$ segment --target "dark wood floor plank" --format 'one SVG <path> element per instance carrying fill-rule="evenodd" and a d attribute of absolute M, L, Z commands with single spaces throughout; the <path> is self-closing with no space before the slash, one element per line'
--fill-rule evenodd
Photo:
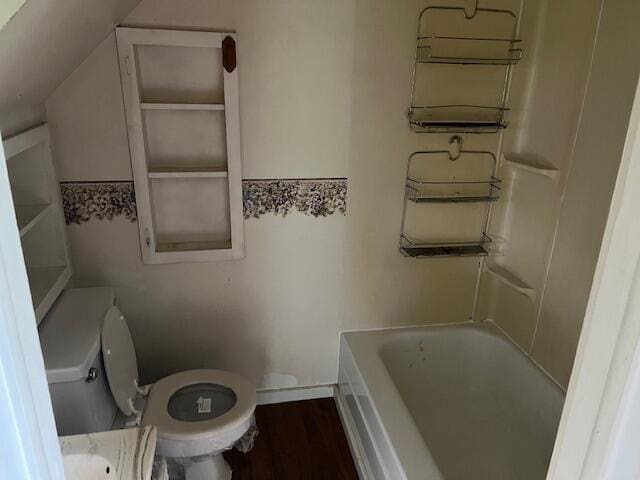
<path fill-rule="evenodd" d="M 224 455 L 233 470 L 233 480 L 357 480 L 357 475 L 346 439 L 333 398 L 260 406 L 256 409 L 256 420 L 260 432 L 253 448 L 247 455 L 232 449 Z"/>

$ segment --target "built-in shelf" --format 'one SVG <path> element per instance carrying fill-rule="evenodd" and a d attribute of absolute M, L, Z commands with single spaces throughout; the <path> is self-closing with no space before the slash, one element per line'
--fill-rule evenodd
<path fill-rule="evenodd" d="M 231 241 L 191 241 L 189 242 L 161 242 L 157 244 L 157 252 L 190 252 L 214 250 L 231 250 Z"/>
<path fill-rule="evenodd" d="M 235 33 L 149 29 L 118 27 L 116 31 L 120 69 L 134 178 L 142 259 L 147 264 L 223 261 L 244 258 L 244 247 L 238 77 Z M 177 69 L 180 75 L 170 74 Z"/>
<path fill-rule="evenodd" d="M 49 309 L 69 280 L 71 276 L 71 270 L 66 266 L 55 266 L 51 267 L 28 267 L 27 270 L 33 305 L 35 310 L 36 318 L 40 320 Z"/>
<path fill-rule="evenodd" d="M 43 124 L 15 135 L 3 141 L 3 145 L 6 156 L 8 176 L 12 192 L 16 221 L 21 239 L 22 250 L 32 298 L 36 321 L 38 325 L 71 278 L 72 272 L 59 184 L 55 172 L 50 146 L 50 133 L 47 125 Z"/>
<path fill-rule="evenodd" d="M 501 164 L 516 169 L 548 177 L 554 181 L 558 179 L 560 171 L 554 167 L 550 165 L 520 157 L 512 155 L 508 156 L 502 155 L 502 159 Z"/>
<path fill-rule="evenodd" d="M 223 104 L 194 103 L 156 103 L 146 102 L 141 104 L 141 109 L 144 110 L 204 110 L 225 111 L 225 105 Z"/>
<path fill-rule="evenodd" d="M 42 204 L 40 205 L 15 205 L 15 209 L 16 217 L 21 237 L 31 230 L 38 222 L 44 218 L 51 209 L 51 204 Z"/>
<path fill-rule="evenodd" d="M 228 170 L 224 167 L 195 167 L 173 166 L 164 166 L 160 167 L 149 167 L 148 173 L 148 177 L 157 179 L 168 178 L 224 178 L 228 177 Z"/>
<path fill-rule="evenodd" d="M 536 293 L 535 289 L 530 286 L 518 277 L 504 268 L 494 264 L 485 263 L 485 271 L 496 278 L 503 283 L 520 293 L 527 296 L 532 299 L 535 299 Z"/>

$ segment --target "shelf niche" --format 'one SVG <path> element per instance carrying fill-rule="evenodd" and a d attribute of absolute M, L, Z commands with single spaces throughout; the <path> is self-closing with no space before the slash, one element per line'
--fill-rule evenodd
<path fill-rule="evenodd" d="M 550 165 L 540 161 L 527 158 L 527 157 L 509 154 L 510 155 L 502 155 L 501 160 L 501 165 L 509 167 L 518 170 L 547 177 L 554 181 L 558 180 L 560 172 L 558 169 Z"/>
<path fill-rule="evenodd" d="M 38 325 L 72 277 L 72 269 L 59 188 L 50 149 L 50 135 L 47 125 L 43 125 L 4 140 L 3 144 L 6 156 L 7 167 L 14 205 L 17 225 L 18 226 L 36 320 Z"/>

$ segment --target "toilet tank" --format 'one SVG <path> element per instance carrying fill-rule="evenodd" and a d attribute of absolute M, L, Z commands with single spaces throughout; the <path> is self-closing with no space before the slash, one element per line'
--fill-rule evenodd
<path fill-rule="evenodd" d="M 63 291 L 40 325 L 39 334 L 57 429 L 59 436 L 110 430 L 114 422 L 117 407 L 109 388 L 101 353 L 101 333 L 103 320 L 108 308 L 114 304 L 114 293 L 110 287 L 70 289 Z"/>

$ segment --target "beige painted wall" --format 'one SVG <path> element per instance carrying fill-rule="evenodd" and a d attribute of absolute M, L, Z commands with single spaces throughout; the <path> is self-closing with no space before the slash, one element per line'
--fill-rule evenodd
<path fill-rule="evenodd" d="M 423 135 L 410 132 L 406 115 L 409 105 L 418 13 L 427 3 L 417 0 L 394 2 L 386 0 L 358 0 L 355 26 L 351 140 L 351 157 L 349 167 L 349 220 L 346 227 L 345 258 L 346 296 L 345 309 L 345 329 L 353 329 L 463 321 L 470 319 L 478 258 L 412 259 L 403 257 L 398 250 L 408 156 L 414 151 L 445 146 L 450 135 Z M 494 148 L 492 136 L 465 135 L 465 148 Z M 442 227 L 444 223 L 434 222 L 428 226 L 435 232 Z"/>
<path fill-rule="evenodd" d="M 0 6 L 0 30 L 24 4 L 26 0 L 4 0 Z"/>
<path fill-rule="evenodd" d="M 353 1 L 232 1 L 188 0 L 178 10 L 172 0 L 144 0 L 125 21 L 125 25 L 238 31 L 243 167 L 243 178 L 349 176 L 348 215 L 316 219 L 295 213 L 285 218 L 269 216 L 245 221 L 247 258 L 236 262 L 155 266 L 141 265 L 136 226 L 120 219 L 68 227 L 77 285 L 115 284 L 121 307 L 129 319 L 146 381 L 178 370 L 205 366 L 231 369 L 249 376 L 261 387 L 322 384 L 336 381 L 338 331 L 346 329 L 468 320 L 471 314 L 477 259 L 421 261 L 404 259 L 397 249 L 406 163 L 409 153 L 424 146 L 424 136 L 409 133 L 405 113 L 408 106 L 416 17 L 423 2 Z M 62 181 L 130 179 L 131 175 L 113 36 L 107 38 L 46 102 L 58 167 Z"/>
<path fill-rule="evenodd" d="M 33 114 L 53 91 L 109 33 L 131 10 L 141 0 L 66 0 L 62 2 L 42 0 L 29 0 L 0 31 L 0 86 L 0 125 L 6 133 L 26 128 L 42 120 L 42 116 Z"/>
<path fill-rule="evenodd" d="M 283 218 L 270 215 L 245 221 L 246 258 L 242 261 L 178 265 L 142 266 L 136 224 L 118 219 L 68 227 L 77 285 L 115 285 L 119 303 L 131 326 L 144 378 L 149 381 L 187 368 L 214 367 L 241 372 L 263 388 L 335 382 L 338 337 L 344 302 L 343 258 L 345 217 L 339 214 L 319 219 L 295 213 Z M 271 2 L 191 1 L 177 9 L 174 2 L 146 0 L 123 22 L 129 25 L 238 31 L 243 163 L 243 178 L 274 177 L 346 177 L 349 152 L 349 140 L 353 6 L 350 2 Z M 130 180 L 131 173 L 114 36 L 107 38 L 46 102 L 61 180 Z"/>

